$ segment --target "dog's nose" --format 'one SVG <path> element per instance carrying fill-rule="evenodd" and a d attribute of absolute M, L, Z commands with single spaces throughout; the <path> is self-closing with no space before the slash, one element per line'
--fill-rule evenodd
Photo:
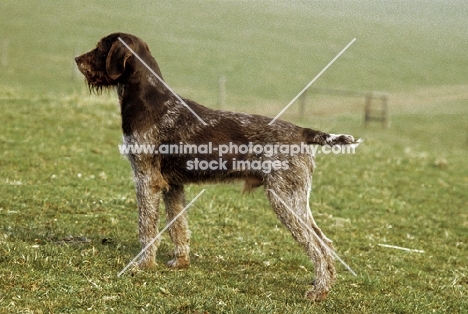
<path fill-rule="evenodd" d="M 80 58 L 79 56 L 78 56 L 74 58 L 75 61 L 78 65 Z"/>

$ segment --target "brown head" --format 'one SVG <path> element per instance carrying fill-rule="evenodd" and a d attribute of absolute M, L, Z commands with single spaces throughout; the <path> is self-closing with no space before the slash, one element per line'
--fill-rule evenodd
<path fill-rule="evenodd" d="M 135 80 L 141 79 L 142 73 L 148 71 L 143 64 L 119 39 L 123 40 L 146 64 L 162 78 L 161 72 L 146 43 L 138 37 L 133 35 L 122 33 L 113 33 L 101 39 L 97 44 L 96 48 L 75 58 L 79 70 L 85 77 L 90 90 L 100 91 L 105 88 L 119 84 L 134 83 L 139 83 Z"/>

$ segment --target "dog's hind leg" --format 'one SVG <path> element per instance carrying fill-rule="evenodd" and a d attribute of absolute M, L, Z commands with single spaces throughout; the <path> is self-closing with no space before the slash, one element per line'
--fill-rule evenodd
<path fill-rule="evenodd" d="M 189 253 L 190 251 L 190 232 L 188 226 L 186 211 L 169 227 L 169 234 L 175 246 L 174 253 L 174 257 L 167 265 L 173 268 L 181 268 L 188 267 L 190 263 Z M 163 196 L 166 209 L 167 221 L 168 222 L 172 221 L 184 208 L 184 191 L 182 185 L 170 185 L 168 189 L 163 192 Z"/>
<path fill-rule="evenodd" d="M 275 175 L 276 179 L 272 178 L 265 184 L 266 192 L 270 202 L 279 219 L 289 230 L 295 239 L 305 250 L 311 261 L 314 265 L 314 288 L 306 292 L 306 297 L 314 301 L 320 301 L 325 299 L 333 284 L 336 274 L 333 259 L 332 247 L 329 241 L 317 226 L 313 220 L 308 207 L 308 192 L 310 191 L 311 179 L 302 173 L 294 179 L 286 174 L 284 176 L 280 176 Z"/>
<path fill-rule="evenodd" d="M 307 211 L 309 215 L 311 224 L 310 226 L 311 226 L 319 238 L 323 241 L 330 247 L 333 249 L 333 244 L 332 246 L 333 241 L 326 237 L 325 235 L 316 223 L 311 210 L 310 208 L 309 201 L 311 189 L 311 186 L 310 186 L 308 191 L 307 192 Z"/>

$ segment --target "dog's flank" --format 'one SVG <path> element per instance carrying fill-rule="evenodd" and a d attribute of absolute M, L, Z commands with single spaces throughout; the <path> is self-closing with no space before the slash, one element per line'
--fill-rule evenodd
<path fill-rule="evenodd" d="M 156 145 L 184 143 L 197 145 L 207 143 L 217 146 L 228 143 L 240 144 L 251 143 L 265 144 L 278 143 L 288 144 L 301 143 L 324 145 L 348 145 L 357 143 L 351 135 L 336 135 L 301 127 L 285 121 L 278 120 L 269 126 L 270 119 L 264 116 L 215 110 L 207 108 L 189 99 L 183 99 L 184 104 L 176 97 L 122 44 L 121 39 L 162 79 L 161 72 L 146 43 L 136 36 L 122 33 L 115 33 L 102 38 L 95 49 L 75 59 L 91 90 L 98 90 L 116 85 L 119 98 L 125 145 Z M 282 154 L 271 156 L 263 154 L 231 152 L 223 157 L 227 161 L 223 169 L 195 171 L 187 168 L 187 162 L 198 156 L 189 153 L 174 155 L 137 154 L 129 152 L 127 156 L 133 170 L 139 215 L 139 238 L 143 248 L 158 234 L 159 202 L 164 201 L 169 221 L 184 209 L 184 185 L 190 183 L 213 182 L 245 181 L 244 192 L 263 186 L 272 207 L 280 220 L 304 249 L 315 267 L 314 287 L 306 293 L 307 298 L 318 301 L 325 299 L 335 279 L 331 242 L 318 227 L 311 214 L 308 200 L 312 185 L 312 173 L 315 165 L 312 154 L 303 153 L 294 155 Z M 186 267 L 190 264 L 189 251 L 190 234 L 185 212 L 169 229 L 170 236 L 175 245 L 174 257 L 167 265 L 176 268 Z M 273 170 L 267 173 L 258 169 L 233 167 L 233 160 L 249 162 L 270 162 L 279 161 L 287 163 L 288 167 Z M 151 267 L 155 265 L 155 256 L 158 244 L 157 240 L 142 256 L 139 262 L 139 267 Z M 216 161 L 219 157 L 217 153 L 203 155 L 204 161 Z M 307 226 L 298 221 L 284 205 L 291 207 Z M 200 123 L 198 116 L 207 124 Z"/>

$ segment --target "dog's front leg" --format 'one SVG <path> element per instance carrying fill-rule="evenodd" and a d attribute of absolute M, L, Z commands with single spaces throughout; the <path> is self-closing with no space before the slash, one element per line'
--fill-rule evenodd
<path fill-rule="evenodd" d="M 159 212 L 159 204 L 162 191 L 161 185 L 154 181 L 154 177 L 135 171 L 135 184 L 139 218 L 138 220 L 139 232 L 139 239 L 143 249 L 145 250 L 140 259 L 137 265 L 141 268 L 148 268 L 156 266 L 155 255 L 160 242 L 160 238 L 154 240 L 158 232 Z M 155 241 L 150 245 L 149 245 L 153 240 Z"/>
<path fill-rule="evenodd" d="M 184 268 L 189 266 L 190 262 L 189 254 L 190 250 L 189 246 L 190 242 L 190 233 L 187 220 L 187 213 L 185 212 L 175 220 L 169 229 L 170 236 L 175 245 L 174 254 L 174 258 L 166 264 L 172 268 Z M 170 187 L 163 192 L 163 196 L 166 209 L 168 223 L 174 219 L 184 208 L 184 191 L 182 185 L 170 185 Z"/>

